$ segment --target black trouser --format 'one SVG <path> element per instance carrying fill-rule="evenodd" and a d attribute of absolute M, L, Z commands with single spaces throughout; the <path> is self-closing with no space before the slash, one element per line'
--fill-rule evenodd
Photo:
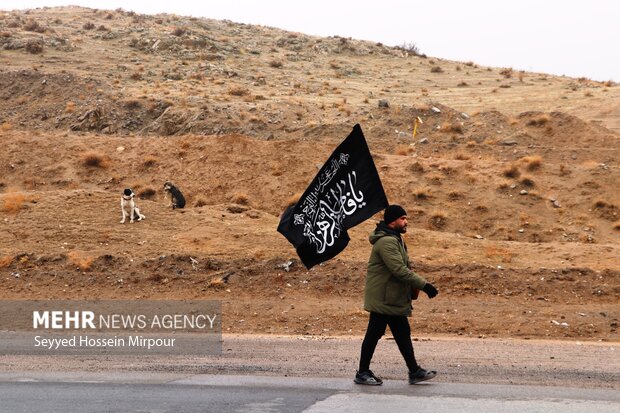
<path fill-rule="evenodd" d="M 385 333 L 387 325 L 389 326 L 400 351 L 407 365 L 409 371 L 414 372 L 419 368 L 415 358 L 413 346 L 411 339 L 411 331 L 407 316 L 391 316 L 370 312 L 368 327 L 362 344 L 360 362 L 358 371 L 362 372 L 369 370 L 371 360 L 379 340 Z"/>

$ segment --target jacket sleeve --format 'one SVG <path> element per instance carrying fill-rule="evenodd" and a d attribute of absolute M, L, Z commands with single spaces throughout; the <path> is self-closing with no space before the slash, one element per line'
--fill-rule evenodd
<path fill-rule="evenodd" d="M 399 242 L 395 237 L 387 236 L 379 240 L 380 244 L 379 253 L 383 262 L 392 275 L 401 281 L 421 290 L 427 282 L 424 278 L 407 268 L 406 263 L 400 250 Z"/>

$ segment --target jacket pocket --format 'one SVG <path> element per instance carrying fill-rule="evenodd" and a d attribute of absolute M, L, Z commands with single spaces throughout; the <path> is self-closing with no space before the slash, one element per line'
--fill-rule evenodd
<path fill-rule="evenodd" d="M 408 303 L 407 285 L 395 280 L 391 280 L 387 282 L 385 293 L 385 304 L 392 306 L 400 306 L 407 305 Z"/>

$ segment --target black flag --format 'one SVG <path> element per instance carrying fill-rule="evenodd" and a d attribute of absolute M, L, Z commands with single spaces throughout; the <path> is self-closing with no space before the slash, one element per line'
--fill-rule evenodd
<path fill-rule="evenodd" d="M 301 260 L 308 269 L 317 264 L 335 257 L 346 247 L 350 239 L 347 230 L 369 218 L 379 211 L 387 207 L 388 202 L 360 125 L 356 124 L 349 135 L 334 151 L 296 204 L 284 211 L 277 230 L 284 235 L 295 248 Z"/>

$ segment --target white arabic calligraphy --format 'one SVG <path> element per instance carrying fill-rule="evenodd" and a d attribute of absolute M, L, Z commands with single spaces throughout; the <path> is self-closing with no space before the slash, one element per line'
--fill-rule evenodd
<path fill-rule="evenodd" d="M 346 217 L 352 215 L 359 209 L 365 207 L 364 196 L 362 190 L 356 190 L 357 176 L 356 171 L 352 171 L 347 174 L 347 179 L 338 182 L 328 190 L 323 199 L 316 203 L 322 190 L 329 184 L 334 175 L 330 173 L 328 180 L 323 180 L 308 197 L 303 200 L 302 209 L 308 219 L 295 219 L 295 224 L 304 224 L 303 234 L 312 244 L 316 245 L 317 253 L 321 254 L 329 247 L 333 246 L 343 230 L 342 224 Z M 341 161 L 346 164 L 349 156 L 343 157 L 341 153 Z"/>

